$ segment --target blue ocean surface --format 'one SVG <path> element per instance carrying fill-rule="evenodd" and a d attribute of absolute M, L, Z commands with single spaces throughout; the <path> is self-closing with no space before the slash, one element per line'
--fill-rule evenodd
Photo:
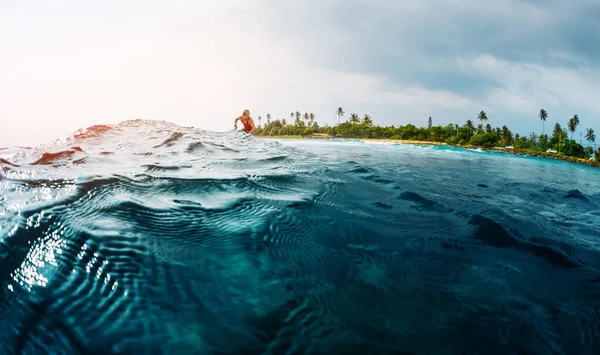
<path fill-rule="evenodd" d="M 32 148 L 0 148 L 0 354 L 600 354 L 600 169 L 530 157 L 455 148 L 346 141 L 262 139 L 241 132 L 215 133 L 158 121 L 137 120 L 82 129 L 70 137 Z"/>

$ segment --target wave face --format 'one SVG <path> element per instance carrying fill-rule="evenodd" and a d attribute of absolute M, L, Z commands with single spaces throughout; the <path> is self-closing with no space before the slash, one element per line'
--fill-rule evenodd
<path fill-rule="evenodd" d="M 284 140 L 258 139 L 242 132 L 213 133 L 163 122 L 135 120 L 115 125 L 93 126 L 66 139 L 34 148 L 0 149 L 0 353 L 9 354 L 435 354 L 596 354 L 600 346 L 600 176 L 598 170 L 559 162 L 442 147 L 428 147 L 337 141 Z"/>

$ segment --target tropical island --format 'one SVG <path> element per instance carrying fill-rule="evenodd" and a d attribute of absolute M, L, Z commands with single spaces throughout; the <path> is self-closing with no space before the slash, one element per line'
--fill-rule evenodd
<path fill-rule="evenodd" d="M 258 116 L 259 125 L 256 131 L 257 136 L 287 138 L 345 138 L 365 140 L 393 141 L 403 143 L 457 146 L 502 151 L 515 154 L 539 156 L 593 166 L 600 167 L 600 149 L 596 149 L 595 141 L 596 137 L 593 128 L 587 128 L 585 136 L 581 134 L 579 143 L 572 137 L 580 124 L 579 116 L 574 114 L 563 128 L 559 122 L 555 123 L 551 136 L 545 133 L 545 123 L 548 118 L 548 112 L 542 108 L 537 116 L 542 123 L 542 134 L 538 135 L 534 132 L 528 135 L 515 134 L 506 126 L 494 128 L 488 121 L 487 113 L 480 111 L 475 118 L 479 121 L 477 125 L 469 118 L 464 125 L 450 124 L 443 126 L 434 126 L 429 116 L 427 127 L 417 127 L 411 124 L 403 126 L 375 126 L 372 118 L 366 113 L 362 118 L 353 112 L 346 121 L 341 120 L 345 113 L 341 106 L 336 111 L 339 124 L 332 126 L 326 125 L 320 126 L 312 113 L 291 112 L 289 119 L 271 119 L 271 114 L 266 114 L 266 124 L 262 125 L 262 117 Z M 583 139 L 589 144 L 583 147 Z"/>

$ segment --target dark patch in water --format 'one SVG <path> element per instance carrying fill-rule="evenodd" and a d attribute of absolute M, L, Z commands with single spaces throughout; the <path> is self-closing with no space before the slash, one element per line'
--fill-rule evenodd
<path fill-rule="evenodd" d="M 181 169 L 183 167 L 179 166 L 163 166 L 151 164 L 147 165 L 141 165 L 147 169 L 147 171 L 176 171 Z"/>
<path fill-rule="evenodd" d="M 459 251 L 464 252 L 464 248 L 462 247 L 460 243 L 452 242 L 442 242 L 441 245 L 443 248 L 456 250 Z"/>
<path fill-rule="evenodd" d="M 555 265 L 567 268 L 577 268 L 585 265 L 580 261 L 552 248 L 552 247 L 544 245 L 527 244 L 523 246 L 523 249 L 531 252 L 537 256 L 545 259 L 551 263 Z"/>
<path fill-rule="evenodd" d="M 226 146 L 222 144 L 214 143 L 216 142 L 211 142 L 210 145 L 222 151 L 227 152 L 239 152 L 239 150 Z M 248 134 L 243 134 L 246 135 Z"/>
<path fill-rule="evenodd" d="M 473 215 L 469 222 L 477 227 L 473 236 L 476 239 L 487 245 L 502 248 L 517 248 L 531 253 L 556 265 L 568 268 L 573 268 L 582 266 L 581 262 L 551 247 L 550 244 L 540 244 L 540 238 L 535 239 L 536 243 L 531 243 L 517 239 L 510 234 L 502 225 L 491 219 L 478 215 Z"/>
<path fill-rule="evenodd" d="M 371 172 L 367 169 L 363 167 L 359 166 L 358 166 L 346 172 L 350 173 L 361 174 L 367 173 Z"/>
<path fill-rule="evenodd" d="M 313 199 L 303 199 L 305 200 L 290 202 L 292 203 L 287 204 L 286 207 L 300 210 L 304 209 L 308 209 L 314 206 L 314 202 Z"/>
<path fill-rule="evenodd" d="M 380 184 L 384 184 L 385 185 L 394 183 L 396 181 L 389 180 L 381 177 L 377 175 L 370 175 L 363 178 L 365 180 L 373 182 Z"/>
<path fill-rule="evenodd" d="M 176 141 L 177 141 L 183 137 L 184 135 L 183 133 L 179 132 L 174 132 L 171 136 L 162 143 L 153 147 L 154 148 L 158 148 L 164 146 L 165 146 L 169 147 L 174 145 Z"/>
<path fill-rule="evenodd" d="M 484 188 L 488 188 L 488 185 L 482 184 L 477 184 L 478 187 Z"/>
<path fill-rule="evenodd" d="M 391 209 L 394 207 L 391 205 L 380 202 L 374 202 L 373 205 L 378 208 L 385 209 Z"/>
<path fill-rule="evenodd" d="M 415 244 L 423 246 L 432 244 L 439 245 L 446 249 L 452 249 L 457 251 L 464 252 L 469 247 L 475 248 L 476 244 L 472 241 L 464 240 L 453 238 L 448 238 L 432 236 L 433 237 L 420 238 L 415 241 Z"/>
<path fill-rule="evenodd" d="M 202 205 L 200 203 L 192 201 L 186 200 L 182 200 L 177 199 L 173 200 L 173 202 L 178 204 L 190 206 L 197 206 L 202 207 Z"/>
<path fill-rule="evenodd" d="M 590 202 L 589 198 L 588 198 L 582 193 L 579 190 L 575 189 L 567 192 L 567 193 L 564 197 L 568 199 L 572 199 L 579 200 L 583 201 Z"/>
<path fill-rule="evenodd" d="M 186 152 L 189 153 L 193 153 L 199 150 L 203 150 L 206 149 L 205 145 L 201 142 L 197 141 L 199 142 L 196 142 L 190 143 L 186 149 Z"/>
<path fill-rule="evenodd" d="M 114 153 L 112 152 L 103 151 L 105 152 L 101 152 L 100 155 L 114 155 Z"/>
<path fill-rule="evenodd" d="M 417 193 L 408 191 L 401 194 L 398 198 L 404 200 L 415 203 L 417 205 L 410 206 L 419 211 L 428 211 L 440 213 L 448 213 L 453 211 L 449 208 L 441 204 L 430 200 L 425 198 Z"/>
<path fill-rule="evenodd" d="M 480 215 L 473 215 L 468 223 L 477 226 L 473 237 L 487 245 L 497 247 L 514 247 L 518 245 L 517 240 L 508 233 L 505 228 L 495 221 Z"/>
<path fill-rule="evenodd" d="M 276 156 L 263 159 L 258 160 L 261 161 L 275 162 L 284 161 L 288 159 L 288 157 L 284 155 L 280 155 L 282 156 Z"/>
<path fill-rule="evenodd" d="M 557 218 L 559 219 L 552 218 L 554 219 L 549 219 L 551 224 L 558 226 L 570 228 L 576 226 L 576 222 L 572 222 L 562 218 Z"/>

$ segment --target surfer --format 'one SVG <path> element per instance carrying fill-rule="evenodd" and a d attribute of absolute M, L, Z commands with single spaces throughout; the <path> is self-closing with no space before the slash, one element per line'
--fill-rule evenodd
<path fill-rule="evenodd" d="M 244 126 L 243 129 L 246 133 L 254 134 L 256 129 L 252 118 L 250 115 L 249 109 L 248 111 L 247 109 L 243 111 L 242 116 L 239 117 L 235 119 L 234 124 L 234 129 L 237 129 L 237 124 L 238 120 L 241 121 Z"/>

